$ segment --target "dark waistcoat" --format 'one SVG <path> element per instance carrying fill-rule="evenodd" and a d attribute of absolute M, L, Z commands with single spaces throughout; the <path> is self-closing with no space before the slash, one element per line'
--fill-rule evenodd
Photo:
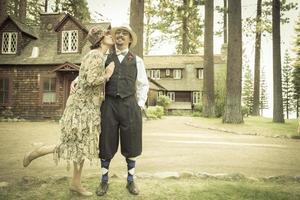
<path fill-rule="evenodd" d="M 118 95 L 122 98 L 129 97 L 127 96 L 135 95 L 136 91 L 136 83 L 137 73 L 136 60 L 136 56 L 129 52 L 127 54 L 124 58 L 120 64 L 120 62 L 115 52 L 111 54 L 107 57 L 107 58 L 105 66 L 107 67 L 113 60 L 115 64 L 115 68 L 113 73 L 109 81 L 106 83 L 105 90 L 106 95 L 112 96 L 115 97 Z"/>

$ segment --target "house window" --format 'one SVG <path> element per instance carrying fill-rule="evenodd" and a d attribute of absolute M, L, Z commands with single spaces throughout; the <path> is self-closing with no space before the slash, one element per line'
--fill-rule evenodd
<path fill-rule="evenodd" d="M 42 103 L 55 103 L 56 101 L 56 78 L 52 78 L 48 77 L 47 78 L 43 78 L 43 86 L 42 99 Z"/>
<path fill-rule="evenodd" d="M 168 92 L 167 95 L 171 100 L 173 102 L 175 102 L 175 92 Z"/>
<path fill-rule="evenodd" d="M 5 54 L 16 54 L 17 50 L 17 32 L 3 32 L 2 39 L 2 53 Z"/>
<path fill-rule="evenodd" d="M 9 103 L 9 79 L 7 78 L 0 78 L 0 104 L 4 105 Z"/>
<path fill-rule="evenodd" d="M 162 91 L 158 91 L 157 96 L 158 99 L 159 97 L 164 95 L 164 92 Z"/>
<path fill-rule="evenodd" d="M 182 77 L 182 75 L 181 70 L 174 70 L 173 74 L 174 73 L 173 75 L 174 79 L 181 79 Z"/>
<path fill-rule="evenodd" d="M 150 70 L 149 73 L 150 78 L 155 79 L 160 79 L 160 70 Z"/>
<path fill-rule="evenodd" d="M 78 32 L 77 30 L 74 30 L 70 31 L 62 31 L 62 52 L 65 53 L 71 53 L 78 52 Z"/>
<path fill-rule="evenodd" d="M 199 79 L 203 79 L 203 68 L 199 68 L 201 69 L 198 69 L 197 78 Z"/>
<path fill-rule="evenodd" d="M 166 76 L 170 76 L 170 69 L 166 69 Z"/>
<path fill-rule="evenodd" d="M 197 91 L 198 92 L 193 92 L 193 104 L 196 104 L 200 102 L 201 100 L 201 93 Z"/>

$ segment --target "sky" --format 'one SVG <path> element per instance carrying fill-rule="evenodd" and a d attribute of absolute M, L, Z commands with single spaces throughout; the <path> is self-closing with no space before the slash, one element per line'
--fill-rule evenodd
<path fill-rule="evenodd" d="M 129 14 L 130 0 L 112 0 L 108 1 L 100 0 L 87 0 L 92 17 L 98 21 L 102 20 L 111 22 L 112 26 L 116 26 L 122 24 L 129 24 Z M 272 40 L 270 35 L 267 37 L 262 37 L 261 66 L 265 68 L 267 80 L 268 88 L 267 90 L 269 102 L 269 109 L 264 112 L 264 116 L 272 117 L 272 105 L 273 89 L 272 87 L 273 83 L 271 73 L 272 75 Z M 290 11 L 287 15 L 290 19 L 290 23 L 281 26 L 281 34 L 282 56 L 282 63 L 283 61 L 283 57 L 286 49 L 291 50 L 295 34 L 294 29 L 295 21 L 300 14 L 300 5 L 297 10 Z M 174 54 L 175 50 L 175 41 L 165 41 L 165 42 L 154 47 L 149 53 L 153 55 L 165 55 Z M 252 69 L 254 68 L 254 38 L 247 38 L 243 35 L 245 54 Z M 243 18 L 251 16 L 255 18 L 256 12 L 256 0 L 242 0 L 242 16 Z M 214 53 L 219 55 L 223 40 L 221 37 L 214 36 Z M 214 27 L 215 31 L 219 29 L 218 20 L 221 20 L 221 15 L 215 12 L 214 19 Z M 215 6 L 219 5 L 223 6 L 223 0 L 215 0 Z M 200 14 L 201 18 L 204 18 L 204 9 L 200 9 Z M 287 2 L 294 2 L 300 4 L 300 0 L 287 0 Z M 291 54 L 293 56 L 292 51 Z"/>

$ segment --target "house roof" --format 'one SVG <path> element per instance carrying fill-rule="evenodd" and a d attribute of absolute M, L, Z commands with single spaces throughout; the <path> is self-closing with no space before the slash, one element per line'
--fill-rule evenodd
<path fill-rule="evenodd" d="M 4 19 L 0 26 L 0 31 L 7 20 L 11 20 L 17 27 L 20 31 L 36 39 L 38 38 L 38 34 L 34 31 L 34 29 L 27 25 L 21 22 L 16 18 L 12 16 L 7 16 L 5 20 Z"/>
<path fill-rule="evenodd" d="M 68 13 L 65 16 L 54 28 L 55 31 L 59 31 L 63 26 L 66 22 L 67 20 L 71 20 L 79 27 L 87 33 L 88 33 L 88 31 L 84 25 L 78 20 L 76 19 Z"/>
<path fill-rule="evenodd" d="M 7 65 L 60 65 L 67 62 L 77 64 L 75 65 L 80 65 L 82 57 L 90 50 L 90 44 L 85 37 L 83 42 L 83 46 L 81 52 L 75 53 L 58 53 L 57 49 L 57 45 L 60 45 L 58 41 L 57 32 L 49 32 L 45 34 L 40 30 L 40 26 L 30 27 L 37 33 L 38 39 L 30 41 L 30 43 L 24 47 L 21 51 L 20 55 L 16 54 L 10 55 L 4 55 L 0 54 L 0 65 L 4 66 Z M 89 29 L 93 26 L 100 26 L 104 28 L 108 28 L 111 24 L 108 22 L 103 22 L 101 23 L 87 23 L 83 25 L 85 30 Z M 31 57 L 34 46 L 38 48 L 39 55 L 36 57 Z M 71 19 L 77 21 L 76 19 L 71 17 L 72 16 L 69 16 L 62 18 L 62 22 L 67 19 Z M 57 23 L 60 24 L 60 22 Z"/>
<path fill-rule="evenodd" d="M 148 76 L 149 85 L 150 89 L 157 90 L 166 90 L 166 88 L 165 88 L 157 82 L 151 78 L 149 77 Z"/>
<path fill-rule="evenodd" d="M 144 60 L 146 64 L 147 62 L 146 68 L 149 69 L 162 69 L 160 68 L 166 69 L 170 68 L 175 69 L 173 68 L 181 69 L 185 67 L 187 65 L 194 65 L 198 68 L 202 68 L 203 66 L 204 58 L 203 60 L 203 55 L 196 54 L 192 54 L 186 55 L 188 54 L 184 55 L 148 55 L 144 56 Z M 214 63 L 217 64 L 223 64 L 226 62 L 220 54 L 218 54 L 214 56 Z"/>
<path fill-rule="evenodd" d="M 50 72 L 65 71 L 79 71 L 80 66 L 77 65 L 72 63 L 66 62 L 63 64 L 58 66 L 53 70 Z"/>

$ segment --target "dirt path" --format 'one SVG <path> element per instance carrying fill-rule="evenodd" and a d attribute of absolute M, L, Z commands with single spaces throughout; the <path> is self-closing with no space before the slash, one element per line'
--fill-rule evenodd
<path fill-rule="evenodd" d="M 225 133 L 187 126 L 186 123 L 199 123 L 199 119 L 190 117 L 166 117 L 161 120 L 148 121 L 144 123 L 143 155 L 138 159 L 137 166 L 137 173 L 144 172 L 154 173 L 168 171 L 176 171 L 181 172 L 185 171 L 194 172 L 223 173 L 241 173 L 247 176 L 251 176 L 262 177 L 267 176 L 290 175 L 295 176 L 300 174 L 300 140 L 269 138 L 259 136 L 237 135 Z M 20 122 L 14 123 L 2 122 L 0 125 L 0 155 L 1 159 L 0 166 L 0 181 L 7 181 L 11 179 L 18 179 L 24 176 L 60 176 L 65 175 L 70 176 L 72 172 L 66 172 L 66 166 L 63 162 L 56 166 L 53 162 L 52 155 L 47 156 L 35 161 L 26 170 L 22 166 L 22 161 L 24 153 L 33 148 L 32 144 L 42 142 L 48 144 L 57 143 L 59 136 L 59 127 L 57 122 Z M 119 152 L 112 161 L 110 173 L 122 175 L 126 173 L 126 164 Z M 85 173 L 89 175 L 96 175 L 100 173 L 99 166 L 91 166 L 87 163 Z"/>

